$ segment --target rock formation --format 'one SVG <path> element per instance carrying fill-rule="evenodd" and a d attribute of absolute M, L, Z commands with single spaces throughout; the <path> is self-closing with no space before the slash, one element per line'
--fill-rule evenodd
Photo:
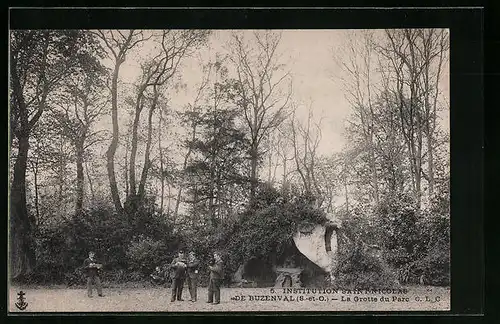
<path fill-rule="evenodd" d="M 316 264 L 331 276 L 333 280 L 333 273 L 337 264 L 337 252 L 338 248 L 337 231 L 339 227 L 338 223 L 330 222 L 324 225 L 306 223 L 299 226 L 297 233 L 294 235 L 293 240 L 298 250 L 312 262 Z"/>
<path fill-rule="evenodd" d="M 336 220 L 323 224 L 306 223 L 300 224 L 296 233 L 293 237 L 293 241 L 298 251 L 313 263 L 330 275 L 330 279 L 333 280 L 333 274 L 337 266 L 338 254 L 338 230 L 340 227 L 340 222 Z M 279 267 L 273 266 L 272 271 L 276 274 L 275 287 L 301 287 L 303 283 L 301 281 L 301 275 L 304 270 L 303 265 L 301 266 L 285 262 Z M 252 268 L 250 266 L 255 257 L 243 263 L 233 275 L 232 282 L 238 287 L 252 287 L 256 285 L 257 281 L 264 281 L 264 277 L 252 273 L 251 269 L 257 267 L 262 270 L 263 264 L 253 264 Z"/>

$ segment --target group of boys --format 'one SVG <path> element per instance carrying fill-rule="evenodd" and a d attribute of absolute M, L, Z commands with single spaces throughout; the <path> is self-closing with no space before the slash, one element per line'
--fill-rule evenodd
<path fill-rule="evenodd" d="M 172 293 L 171 302 L 178 301 L 183 301 L 182 297 L 182 293 L 184 282 L 187 278 L 190 295 L 192 303 L 197 300 L 197 282 L 199 263 L 195 256 L 194 252 L 190 252 L 188 258 L 186 259 L 182 250 L 180 250 L 176 259 L 175 257 L 169 267 L 173 270 L 172 289 Z M 210 271 L 210 276 L 208 290 L 208 298 L 207 303 L 220 304 L 220 287 L 223 275 L 222 272 L 222 261 L 218 253 L 214 253 L 213 256 L 214 260 L 207 266 Z"/>
<path fill-rule="evenodd" d="M 185 280 L 187 279 L 188 286 L 190 294 L 190 301 L 195 302 L 197 299 L 197 282 L 200 263 L 194 252 L 190 252 L 187 258 L 186 258 L 183 250 L 180 250 L 177 257 L 175 257 L 169 267 L 172 271 L 172 289 L 171 302 L 178 301 L 183 301 L 182 296 L 182 292 Z M 220 304 L 220 287 L 223 276 L 222 267 L 222 259 L 218 253 L 213 253 L 213 261 L 207 266 L 210 272 L 210 276 L 208 290 L 208 298 L 207 303 Z M 89 297 L 92 297 L 92 285 L 95 284 L 99 296 L 103 298 L 101 282 L 99 276 L 99 270 L 103 267 L 95 259 L 95 252 L 89 252 L 89 257 L 84 262 L 83 267 L 86 271 L 87 275 L 87 292 Z M 158 276 L 152 275 L 153 279 L 160 278 L 159 274 L 161 271 L 157 266 L 156 270 Z"/>

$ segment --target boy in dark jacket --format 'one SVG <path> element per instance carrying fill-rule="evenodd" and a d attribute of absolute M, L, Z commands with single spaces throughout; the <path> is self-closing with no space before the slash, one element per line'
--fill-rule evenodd
<path fill-rule="evenodd" d="M 210 278 L 208 290 L 208 299 L 207 303 L 220 304 L 220 288 L 223 276 L 222 261 L 221 257 L 218 253 L 214 253 L 214 262 L 209 265 L 210 274 Z"/>
<path fill-rule="evenodd" d="M 177 299 L 179 301 L 183 301 L 182 296 L 182 292 L 185 279 L 186 275 L 187 261 L 182 250 L 178 251 L 178 257 L 174 258 L 170 266 L 173 272 L 172 277 L 172 291 L 171 302 L 173 302 Z"/>
<path fill-rule="evenodd" d="M 190 301 L 195 302 L 197 299 L 197 281 L 198 273 L 199 261 L 196 257 L 195 253 L 192 250 L 189 254 L 187 266 L 187 279 L 190 295 Z"/>
<path fill-rule="evenodd" d="M 163 272 L 159 266 L 157 266 L 152 274 L 150 274 L 151 281 L 152 283 L 157 285 L 161 285 L 165 284 L 165 280 Z"/>
<path fill-rule="evenodd" d="M 88 258 L 84 260 L 83 267 L 86 273 L 87 277 L 87 289 L 88 297 L 92 297 L 92 285 L 94 282 L 97 289 L 98 297 L 103 297 L 102 291 L 102 287 L 99 275 L 99 272 L 103 265 L 98 263 L 95 258 L 95 253 L 91 251 Z"/>

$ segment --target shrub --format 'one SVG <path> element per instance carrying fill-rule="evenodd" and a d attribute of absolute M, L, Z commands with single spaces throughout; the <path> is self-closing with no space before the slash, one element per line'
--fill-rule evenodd
<path fill-rule="evenodd" d="M 144 273 L 139 271 L 133 271 L 126 274 L 126 282 L 140 282 L 144 280 Z"/>
<path fill-rule="evenodd" d="M 35 247 L 37 263 L 33 273 L 26 279 L 34 283 L 65 283 L 69 285 L 75 285 L 84 282 L 84 277 L 81 267 L 90 250 L 95 251 L 98 260 L 104 264 L 103 273 L 103 278 L 120 281 L 137 280 L 139 276 L 143 277 L 161 262 L 171 257 L 178 245 L 179 237 L 172 233 L 172 228 L 166 220 L 165 215 L 157 215 L 149 205 L 138 208 L 132 217 L 129 213 L 117 214 L 111 205 L 99 204 L 63 222 L 52 224 L 44 228 L 39 228 L 35 237 Z M 138 239 L 132 240 L 132 234 L 138 235 Z"/>
<path fill-rule="evenodd" d="M 345 274 L 339 273 L 339 281 L 352 286 L 358 284 L 388 280 L 392 282 L 395 272 L 402 274 L 401 278 L 410 283 L 418 284 L 423 280 L 424 284 L 443 285 L 449 284 L 450 278 L 449 210 L 442 197 L 434 202 L 428 210 L 419 210 L 413 202 L 412 197 L 402 194 L 397 196 L 384 198 L 373 210 L 372 214 L 368 208 L 353 208 L 349 214 L 345 213 L 341 216 L 343 225 L 341 239 L 347 236 L 348 240 L 341 240 L 340 249 L 341 254 L 340 261 L 355 265 L 352 273 L 344 269 L 340 268 Z M 371 259 L 371 255 L 365 255 L 364 250 L 355 244 L 378 244 L 382 249 L 383 259 L 378 267 L 374 265 L 373 269 L 377 268 L 385 273 L 378 279 L 373 277 L 373 271 L 366 267 L 377 261 Z M 357 256 L 349 255 L 350 251 L 357 251 Z"/>
<path fill-rule="evenodd" d="M 126 282 L 128 278 L 127 277 L 128 272 L 123 269 L 114 269 L 107 271 L 104 275 L 103 281 L 107 281 L 115 283 L 122 283 Z"/>
<path fill-rule="evenodd" d="M 345 211 L 339 211 L 339 217 L 342 222 L 342 226 L 339 232 L 338 240 L 339 244 L 338 255 L 338 265 L 335 274 L 335 280 L 334 285 L 341 289 L 364 289 L 393 288 L 397 286 L 397 281 L 393 269 L 386 259 L 387 253 L 378 256 L 368 252 L 367 245 L 375 245 L 379 246 L 385 242 L 381 238 L 384 232 L 378 225 L 377 219 L 372 217 L 365 207 L 358 206 L 351 209 L 349 213 Z"/>
<path fill-rule="evenodd" d="M 389 288 L 393 288 L 397 286 L 397 281 L 393 270 L 382 257 L 371 254 L 366 250 L 363 242 L 359 240 L 353 241 L 346 237 L 339 242 L 338 265 L 335 274 L 335 279 L 334 286 L 340 289 L 366 289 Z"/>
<path fill-rule="evenodd" d="M 375 208 L 374 213 L 376 221 L 375 225 L 379 230 L 378 239 L 385 253 L 387 262 L 394 268 L 398 268 L 421 257 L 425 251 L 427 243 L 423 238 L 425 231 L 420 224 L 422 217 L 413 200 L 410 196 L 403 194 L 393 197 L 388 197 L 380 202 Z"/>
<path fill-rule="evenodd" d="M 416 261 L 414 266 L 416 275 L 423 278 L 425 284 L 440 285 L 450 285 L 450 240 L 449 236 L 450 226 L 450 221 L 449 214 L 439 214 L 437 210 L 430 210 L 421 227 L 425 229 L 426 236 L 425 240 L 427 243 L 424 255 Z"/>
<path fill-rule="evenodd" d="M 450 255 L 449 246 L 443 245 L 435 245 L 421 261 L 420 259 L 416 266 L 416 270 L 423 275 L 423 279 L 425 284 L 435 285 L 442 286 L 448 286 L 450 283 Z"/>
<path fill-rule="evenodd" d="M 52 283 L 61 284 L 68 280 L 66 274 L 74 274 L 75 267 L 73 258 L 71 256 L 71 246 L 67 239 L 66 223 L 61 223 L 59 227 L 54 228 L 42 229 L 37 232 L 35 236 L 35 249 L 36 265 L 32 272 L 27 276 L 26 281 L 29 283 L 38 283 L 45 284 Z"/>
<path fill-rule="evenodd" d="M 149 275 L 155 268 L 157 266 L 166 262 L 169 255 L 168 248 L 162 242 L 143 235 L 139 235 L 133 239 L 128 246 L 126 253 L 127 258 L 129 262 L 131 270 L 140 273 L 145 277 Z"/>

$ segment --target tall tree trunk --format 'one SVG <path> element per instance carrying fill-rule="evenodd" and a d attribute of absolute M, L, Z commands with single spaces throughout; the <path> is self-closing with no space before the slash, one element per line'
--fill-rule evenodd
<path fill-rule="evenodd" d="M 420 165 L 418 165 L 416 168 L 416 172 L 420 172 L 420 174 L 416 173 L 415 176 L 415 190 L 416 202 L 417 208 L 421 209 L 421 201 L 422 197 L 421 186 L 421 174 L 422 170 Z M 416 163 L 420 164 L 420 162 L 418 162 Z"/>
<path fill-rule="evenodd" d="M 124 156 L 125 162 L 124 170 L 123 172 L 123 176 L 125 180 L 125 193 L 124 191 L 125 196 L 128 196 L 129 190 L 128 170 L 128 164 L 129 146 L 129 142 L 128 138 L 126 138 L 125 153 L 125 158 Z M 128 133 L 126 136 L 128 137 Z"/>
<path fill-rule="evenodd" d="M 368 123 L 369 131 L 368 129 L 369 149 L 370 166 L 371 172 L 371 177 L 374 191 L 373 196 L 376 204 L 380 203 L 379 202 L 379 187 L 377 169 L 376 165 L 375 152 L 374 134 L 375 128 L 374 122 L 375 116 L 372 104 L 371 95 L 371 85 L 370 74 L 371 76 L 370 58 L 371 54 L 370 45 L 367 45 L 366 49 L 367 51 L 364 59 L 366 66 L 367 87 L 367 91 L 369 114 Z"/>
<path fill-rule="evenodd" d="M 119 213 L 123 212 L 123 208 L 121 203 L 116 179 L 114 165 L 114 159 L 118 144 L 119 134 L 118 114 L 117 101 L 117 87 L 118 77 L 120 66 L 123 61 L 124 60 L 120 60 L 116 62 L 114 70 L 112 77 L 112 90 L 111 88 L 112 96 L 112 123 L 113 125 L 112 140 L 109 146 L 106 154 L 107 158 L 107 170 L 109 181 L 110 187 L 111 197 L 115 206 L 115 210 Z"/>
<path fill-rule="evenodd" d="M 168 191 L 167 207 L 167 214 L 170 215 L 171 209 L 171 186 L 172 185 L 168 184 L 168 188 L 167 193 Z"/>
<path fill-rule="evenodd" d="M 422 177 L 422 158 L 423 136 L 423 130 L 422 123 L 419 117 L 417 115 L 417 147 L 416 152 L 417 150 L 416 159 L 416 178 L 417 202 L 417 206 L 420 210 L 421 207 L 422 193 L 421 185 Z"/>
<path fill-rule="evenodd" d="M 213 165 L 211 168 L 210 175 L 210 192 L 209 194 L 210 196 L 208 200 L 208 207 L 211 223 L 214 228 L 217 224 L 215 214 L 215 210 L 216 206 L 215 202 L 217 198 L 216 199 L 215 192 L 215 183 L 216 181 L 213 169 Z"/>
<path fill-rule="evenodd" d="M 177 217 L 181 199 L 182 195 L 182 189 L 184 184 L 182 183 L 179 188 L 177 195 L 176 203 L 174 211 L 174 218 L 176 218 Z M 190 145 L 184 159 L 183 166 L 183 171 L 185 171 L 192 151 L 191 145 Z M 192 135 L 191 140 L 193 143 L 196 138 L 196 123 L 193 123 L 192 128 Z"/>
<path fill-rule="evenodd" d="M 91 177 L 89 172 L 87 163 L 84 164 L 84 165 L 87 177 L 87 178 L 89 185 L 89 190 L 93 201 L 94 199 L 95 201 L 95 194 Z"/>
<path fill-rule="evenodd" d="M 144 164 L 141 176 L 138 193 L 138 197 L 142 200 L 145 195 L 145 187 L 149 170 L 151 166 L 150 155 L 151 146 L 152 138 L 152 120 L 153 114 L 156 108 L 159 94 L 155 86 L 154 95 L 152 104 L 149 110 L 148 119 L 148 126 L 147 139 L 145 151 L 144 156 Z"/>
<path fill-rule="evenodd" d="M 215 210 L 214 205 L 215 207 L 214 201 L 215 197 L 214 196 L 214 192 L 213 185 L 212 185 L 210 190 L 209 205 L 209 213 L 212 226 L 215 227 L 216 225 Z"/>
<path fill-rule="evenodd" d="M 198 194 L 198 188 L 196 184 L 195 183 L 193 197 L 194 206 L 193 215 L 194 221 L 198 220 L 198 224 L 201 220 L 198 217 L 199 214 L 198 209 L 198 199 L 199 201 Z M 177 214 L 176 215 L 177 217 Z"/>
<path fill-rule="evenodd" d="M 32 225 L 29 218 L 26 200 L 26 172 L 28 156 L 29 144 L 28 136 L 29 132 L 25 131 L 18 134 L 18 153 L 14 167 L 14 171 L 10 197 L 11 202 L 10 217 L 10 254 L 11 278 L 21 278 L 31 272 L 35 264 L 35 255 L 32 246 Z"/>
<path fill-rule="evenodd" d="M 429 110 L 429 117 L 426 122 L 427 128 L 427 140 L 428 162 L 428 171 L 429 193 L 429 198 L 432 199 L 434 192 L 434 186 L 435 182 L 434 175 L 434 152 L 433 143 L 436 119 L 437 103 L 439 84 L 444 56 L 445 47 L 446 47 L 444 39 L 445 39 L 445 32 L 441 31 L 440 35 L 439 52 L 439 58 L 438 62 L 434 88 L 435 88 L 435 92 L 433 100 L 432 111 L 430 106 L 430 102 L 428 102 Z M 428 71 L 430 62 L 426 66 L 426 80 L 429 84 L 429 75 Z M 427 88 L 431 88 L 428 85 Z"/>
<path fill-rule="evenodd" d="M 10 229 L 9 233 L 10 239 L 10 277 L 14 279 L 21 279 L 32 271 L 35 265 L 36 260 L 32 242 L 32 225 L 27 209 L 26 186 L 26 175 L 29 147 L 29 136 L 31 131 L 31 127 L 37 120 L 40 116 L 42 109 L 39 109 L 36 115 L 29 122 L 29 116 L 17 74 L 16 63 L 11 54 L 11 62 L 10 66 L 13 95 L 16 100 L 19 123 L 16 129 L 16 133 L 18 148 L 17 156 L 15 161 L 11 186 L 10 199 Z M 45 104 L 46 92 L 42 97 L 42 101 L 41 105 Z"/>
<path fill-rule="evenodd" d="M 84 136 L 76 141 L 76 164 L 77 168 L 76 187 L 77 185 L 76 200 L 75 212 L 78 216 L 83 210 L 84 188 L 84 169 L 83 165 L 84 151 Z"/>
<path fill-rule="evenodd" d="M 165 186 L 165 182 L 163 178 L 163 171 L 160 171 L 161 178 L 160 181 L 161 190 L 160 205 L 160 214 L 162 214 L 164 209 L 164 198 Z"/>
<path fill-rule="evenodd" d="M 182 195 L 182 189 L 183 185 L 182 183 L 178 190 L 176 200 L 176 202 L 174 210 L 174 220 L 177 217 L 179 208 Z"/>
<path fill-rule="evenodd" d="M 267 182 L 270 183 L 271 183 L 272 166 L 272 156 L 270 153 L 268 156 L 268 178 Z"/>
<path fill-rule="evenodd" d="M 216 201 L 217 197 L 216 196 L 215 191 L 217 180 L 217 175 L 216 164 L 215 160 L 217 153 L 217 145 L 218 145 L 216 136 L 217 132 L 216 117 L 216 105 L 214 105 L 214 114 L 213 127 L 212 131 L 213 137 L 210 166 L 210 177 L 209 200 L 209 213 L 211 221 L 213 227 L 216 227 Z"/>
<path fill-rule="evenodd" d="M 214 168 L 215 168 L 213 160 L 214 155 L 212 155 L 212 162 L 210 168 L 210 177 L 209 198 L 209 214 L 212 226 L 215 227 L 216 225 L 215 210 L 215 206 L 214 202 L 216 198 L 215 195 L 215 188 L 216 184 L 215 173 Z"/>
<path fill-rule="evenodd" d="M 160 159 L 160 173 L 161 189 L 160 210 L 160 214 L 162 214 L 164 209 L 164 199 L 165 185 L 164 166 L 163 159 L 162 140 L 161 142 L 162 137 L 163 115 L 163 111 L 161 108 L 159 112 L 158 133 L 158 147 Z M 169 197 L 170 195 L 170 187 L 169 189 Z M 170 204 L 170 199 L 169 202 Z"/>
<path fill-rule="evenodd" d="M 258 185 L 258 176 L 257 172 L 258 164 L 258 149 L 256 144 L 252 144 L 250 156 L 251 160 L 250 179 L 250 202 L 253 202 L 255 197 L 257 185 Z"/>
<path fill-rule="evenodd" d="M 32 129 L 39 119 L 45 108 L 45 104 L 49 89 L 45 73 L 47 53 L 49 44 L 48 39 L 48 32 L 45 32 L 44 55 L 41 66 L 41 70 L 42 91 L 39 101 L 38 107 L 36 112 L 30 120 L 28 108 L 25 101 L 23 92 L 18 73 L 18 64 L 17 57 L 11 49 L 10 56 L 10 75 L 12 95 L 15 102 L 13 109 L 17 112 L 15 130 L 15 134 L 18 140 L 18 153 L 15 161 L 11 186 L 10 197 L 10 213 L 9 250 L 10 278 L 15 279 L 21 279 L 26 275 L 30 273 L 35 266 L 36 260 L 32 237 L 33 237 L 32 225 L 33 220 L 29 215 L 27 207 L 26 188 L 26 175 L 29 147 L 29 137 Z"/>
<path fill-rule="evenodd" d="M 427 139 L 428 167 L 428 174 L 429 194 L 429 198 L 432 199 L 434 192 L 434 163 L 433 140 L 431 136 L 430 137 L 431 131 L 428 131 Z"/>
<path fill-rule="evenodd" d="M 38 157 L 32 164 L 32 168 L 33 172 L 34 180 L 35 200 L 34 198 L 35 208 L 36 217 L 37 223 L 40 218 L 39 207 L 39 195 L 38 176 L 39 170 L 38 165 L 39 165 L 38 161 Z"/>
<path fill-rule="evenodd" d="M 408 30 L 404 30 L 408 41 L 410 52 L 410 61 L 408 65 L 410 72 L 411 81 L 410 88 L 410 104 L 412 109 L 411 124 L 412 139 L 414 133 L 416 136 L 416 142 L 412 141 L 414 155 L 413 157 L 415 165 L 415 192 L 417 208 L 421 208 L 421 199 L 422 195 L 421 190 L 422 166 L 422 139 L 423 127 L 421 119 L 420 108 L 417 104 L 417 99 L 422 95 L 419 89 L 419 81 L 417 71 L 417 66 L 418 60 L 415 51 L 415 40 L 412 35 Z M 413 122 L 413 117 L 415 117 L 415 125 Z"/>
<path fill-rule="evenodd" d="M 219 180 L 218 188 L 217 201 L 217 213 L 219 221 L 219 224 L 223 224 L 225 217 L 227 213 L 227 206 L 226 202 L 227 202 L 226 194 L 227 190 L 225 190 L 225 186 L 223 185 L 221 180 Z"/>
<path fill-rule="evenodd" d="M 138 129 L 140 121 L 140 116 L 143 108 L 142 97 L 143 90 L 141 88 L 137 97 L 134 121 L 132 127 L 132 131 L 131 148 L 129 164 L 129 179 L 130 189 L 128 194 L 128 198 L 134 197 L 137 193 L 136 188 L 136 177 L 135 172 L 137 151 L 138 145 Z"/>

